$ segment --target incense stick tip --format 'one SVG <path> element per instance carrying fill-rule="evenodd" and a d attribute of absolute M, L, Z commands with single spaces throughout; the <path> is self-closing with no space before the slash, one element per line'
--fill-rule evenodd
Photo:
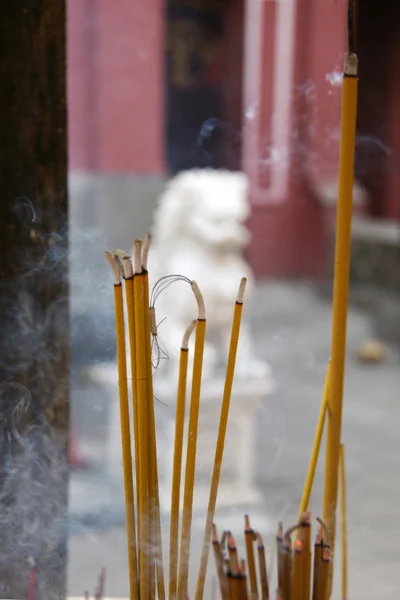
<path fill-rule="evenodd" d="M 183 350 L 188 350 L 189 346 L 189 339 L 195 328 L 197 323 L 197 320 L 193 320 L 188 326 L 185 331 L 183 336 L 181 348 Z"/>
<path fill-rule="evenodd" d="M 244 276 L 241 280 L 237 296 L 236 302 L 239 304 L 243 304 L 244 295 L 247 282 L 247 278 L 245 277 Z"/>
<path fill-rule="evenodd" d="M 142 271 L 142 262 L 141 258 L 142 250 L 142 244 L 143 246 L 142 240 L 138 239 L 134 241 L 134 270 L 135 274 L 140 274 Z"/>
<path fill-rule="evenodd" d="M 147 272 L 148 262 L 148 258 L 151 242 L 151 234 L 148 232 L 145 237 L 144 240 L 142 247 L 142 266 Z"/>
<path fill-rule="evenodd" d="M 198 320 L 204 320 L 206 319 L 206 315 L 204 299 L 199 287 L 197 283 L 193 280 L 191 283 L 192 288 L 198 307 Z"/>
<path fill-rule="evenodd" d="M 121 275 L 119 266 L 116 259 L 114 258 L 113 254 L 109 251 L 105 251 L 105 257 L 107 261 L 113 272 L 115 283 L 116 285 L 120 285 L 121 281 Z"/>
<path fill-rule="evenodd" d="M 345 53 L 344 69 L 344 73 L 345 75 L 354 77 L 357 76 L 358 72 L 358 58 L 356 54 L 352 53 L 348 52 L 350 53 Z"/>

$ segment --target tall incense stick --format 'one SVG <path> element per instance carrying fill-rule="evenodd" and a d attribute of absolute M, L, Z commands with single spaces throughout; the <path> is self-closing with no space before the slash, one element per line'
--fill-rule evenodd
<path fill-rule="evenodd" d="M 182 341 L 180 355 L 176 412 L 172 482 L 170 522 L 170 538 L 169 591 L 169 599 L 172 600 L 176 597 L 177 585 L 178 555 L 179 523 L 180 494 L 183 444 L 187 379 L 189 347 L 189 339 L 196 326 L 197 321 L 192 321 L 185 331 Z"/>
<path fill-rule="evenodd" d="M 182 526 L 179 564 L 178 579 L 178 599 L 181 600 L 187 595 L 190 548 L 193 500 L 193 493 L 195 478 L 195 470 L 199 414 L 203 359 L 206 327 L 206 315 L 203 297 L 196 283 L 192 280 L 192 287 L 198 306 L 198 317 L 196 329 L 193 370 L 190 409 L 188 431 L 187 456 L 186 462 L 184 496 L 183 503 Z"/>
<path fill-rule="evenodd" d="M 161 522 L 159 496 L 156 432 L 155 421 L 154 403 L 150 333 L 149 281 L 148 272 L 148 257 L 151 241 L 151 235 L 147 234 L 144 241 L 142 249 L 142 266 L 144 282 L 144 314 L 145 336 L 146 369 L 147 375 L 147 401 L 149 457 L 149 510 L 150 520 L 149 524 L 150 532 L 150 541 L 151 551 L 149 555 L 150 573 L 150 598 L 154 595 L 154 575 L 156 572 L 157 578 L 157 588 L 159 600 L 164 600 L 165 596 L 163 561 L 162 553 L 161 530 Z"/>
<path fill-rule="evenodd" d="M 335 532 L 335 520 L 337 500 L 341 435 L 343 393 L 345 360 L 347 315 L 351 245 L 351 231 L 355 144 L 358 82 L 357 78 L 358 60 L 353 51 L 352 14 L 352 2 L 349 4 L 349 51 L 345 56 L 342 96 L 342 109 L 340 147 L 338 201 L 337 210 L 334 279 L 331 357 L 331 381 L 327 431 L 323 510 L 323 518 L 330 530 L 332 547 L 334 546 Z"/>
<path fill-rule="evenodd" d="M 137 591 L 137 567 L 136 544 L 133 482 L 130 431 L 130 424 L 127 377 L 125 330 L 123 304 L 123 292 L 119 267 L 117 262 L 108 251 L 105 255 L 108 262 L 113 271 L 115 279 L 114 290 L 115 315 L 116 319 L 117 349 L 118 375 L 120 408 L 122 451 L 126 515 L 126 523 L 128 547 L 128 556 L 130 591 L 130 600 L 135 600 L 138 598 Z"/>
<path fill-rule="evenodd" d="M 202 600 L 203 596 L 208 560 L 209 551 L 212 533 L 212 528 L 214 517 L 221 469 L 224 450 L 225 440 L 235 367 L 237 350 L 239 338 L 245 288 L 247 282 L 246 278 L 242 278 L 239 288 L 235 304 L 227 366 L 218 433 L 210 491 L 203 542 L 200 566 L 198 576 L 196 591 L 195 600 Z"/>
<path fill-rule="evenodd" d="M 148 598 L 150 589 L 150 574 L 149 553 L 153 551 L 150 547 L 150 516 L 149 493 L 149 450 L 148 427 L 148 393 L 147 389 L 148 377 L 146 359 L 145 303 L 145 284 L 141 256 L 142 244 L 141 240 L 136 240 L 134 248 L 134 267 L 135 271 L 134 282 L 135 323 L 136 343 L 137 389 L 138 424 L 139 444 L 139 480 L 140 484 L 139 493 L 138 519 L 139 537 L 139 566 L 140 598 Z"/>

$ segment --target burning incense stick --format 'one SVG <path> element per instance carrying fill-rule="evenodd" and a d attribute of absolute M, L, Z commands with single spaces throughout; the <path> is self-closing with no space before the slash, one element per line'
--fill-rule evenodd
<path fill-rule="evenodd" d="M 348 588 L 347 550 L 347 522 L 346 499 L 346 486 L 345 463 L 345 458 L 344 445 L 341 443 L 340 450 L 340 485 L 341 507 L 341 532 L 342 554 L 342 600 L 347 600 Z"/>
<path fill-rule="evenodd" d="M 200 567 L 198 576 L 195 600 L 202 600 L 203 596 L 208 560 L 209 551 L 219 483 L 224 450 L 225 438 L 229 412 L 232 388 L 240 330 L 241 319 L 242 315 L 244 294 L 247 281 L 246 278 L 242 278 L 239 288 L 236 300 L 232 325 L 230 344 L 223 396 L 213 469 L 203 542 Z"/>
<path fill-rule="evenodd" d="M 114 289 L 114 297 L 116 324 L 117 344 L 118 379 L 119 383 L 120 412 L 123 466 L 126 516 L 126 523 L 128 546 L 128 556 L 130 591 L 130 600 L 138 599 L 137 590 L 137 571 L 136 538 L 134 506 L 134 499 L 131 450 L 129 405 L 128 398 L 126 352 L 124 315 L 123 306 L 123 292 L 119 265 L 110 252 L 106 252 L 105 256 L 113 272 L 115 280 Z"/>
<path fill-rule="evenodd" d="M 340 143 L 339 180 L 336 231 L 332 331 L 331 362 L 330 406 L 327 428 L 325 480 L 324 481 L 323 517 L 330 530 L 333 549 L 335 538 L 335 520 L 338 486 L 344 376 L 350 262 L 351 244 L 351 230 L 356 123 L 357 105 L 357 80 L 358 60 L 353 48 L 353 4 L 350 0 L 348 12 L 349 30 L 349 47 L 345 57 L 342 93 L 342 109 Z"/>
<path fill-rule="evenodd" d="M 192 321 L 185 331 L 182 341 L 180 356 L 178 386 L 176 408 L 175 431 L 172 484 L 170 523 L 170 545 L 169 568 L 169 600 L 175 599 L 177 588 L 178 550 L 180 494 L 183 444 L 184 430 L 185 409 L 189 348 L 189 339 L 195 328 L 197 321 Z"/>
<path fill-rule="evenodd" d="M 183 506 L 181 540 L 178 580 L 178 598 L 181 599 L 187 592 L 192 515 L 193 499 L 193 494 L 195 478 L 195 469 L 200 398 L 204 347 L 206 326 L 206 315 L 203 297 L 196 283 L 192 280 L 192 287 L 198 306 L 198 317 L 196 329 L 190 409 L 188 431 L 188 438 Z"/>

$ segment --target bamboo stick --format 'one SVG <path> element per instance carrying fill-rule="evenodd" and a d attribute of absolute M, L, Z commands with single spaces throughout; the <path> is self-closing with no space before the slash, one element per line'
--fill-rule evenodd
<path fill-rule="evenodd" d="M 130 600 L 137 600 L 137 567 L 136 544 L 133 481 L 130 430 L 129 403 L 128 396 L 124 314 L 123 307 L 123 292 L 119 267 L 112 254 L 106 251 L 105 255 L 108 262 L 113 271 L 115 280 L 114 289 L 114 297 L 116 324 L 116 333 L 120 412 L 123 468 L 126 515 L 126 523 L 128 547 L 128 562 L 130 589 Z"/>
<path fill-rule="evenodd" d="M 201 559 L 198 576 L 196 589 L 195 600 L 202 600 L 204 592 L 204 588 L 207 569 L 209 551 L 219 483 L 224 450 L 225 438 L 229 412 L 232 388 L 240 330 L 241 319 L 242 315 L 244 294 L 247 281 L 246 278 L 242 278 L 239 288 L 235 304 L 230 343 L 223 395 L 213 469 L 206 520 L 202 549 Z"/>

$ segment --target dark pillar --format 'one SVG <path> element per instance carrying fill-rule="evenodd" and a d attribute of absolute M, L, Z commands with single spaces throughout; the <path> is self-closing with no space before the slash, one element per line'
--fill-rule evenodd
<path fill-rule="evenodd" d="M 48 600 L 65 598 L 66 589 L 68 398 L 68 372 L 67 190 L 65 56 L 65 0 L 15 0 L 0 3 L 0 475 L 0 598 L 27 598 L 29 567 L 34 560 L 38 569 L 37 597 Z"/>

